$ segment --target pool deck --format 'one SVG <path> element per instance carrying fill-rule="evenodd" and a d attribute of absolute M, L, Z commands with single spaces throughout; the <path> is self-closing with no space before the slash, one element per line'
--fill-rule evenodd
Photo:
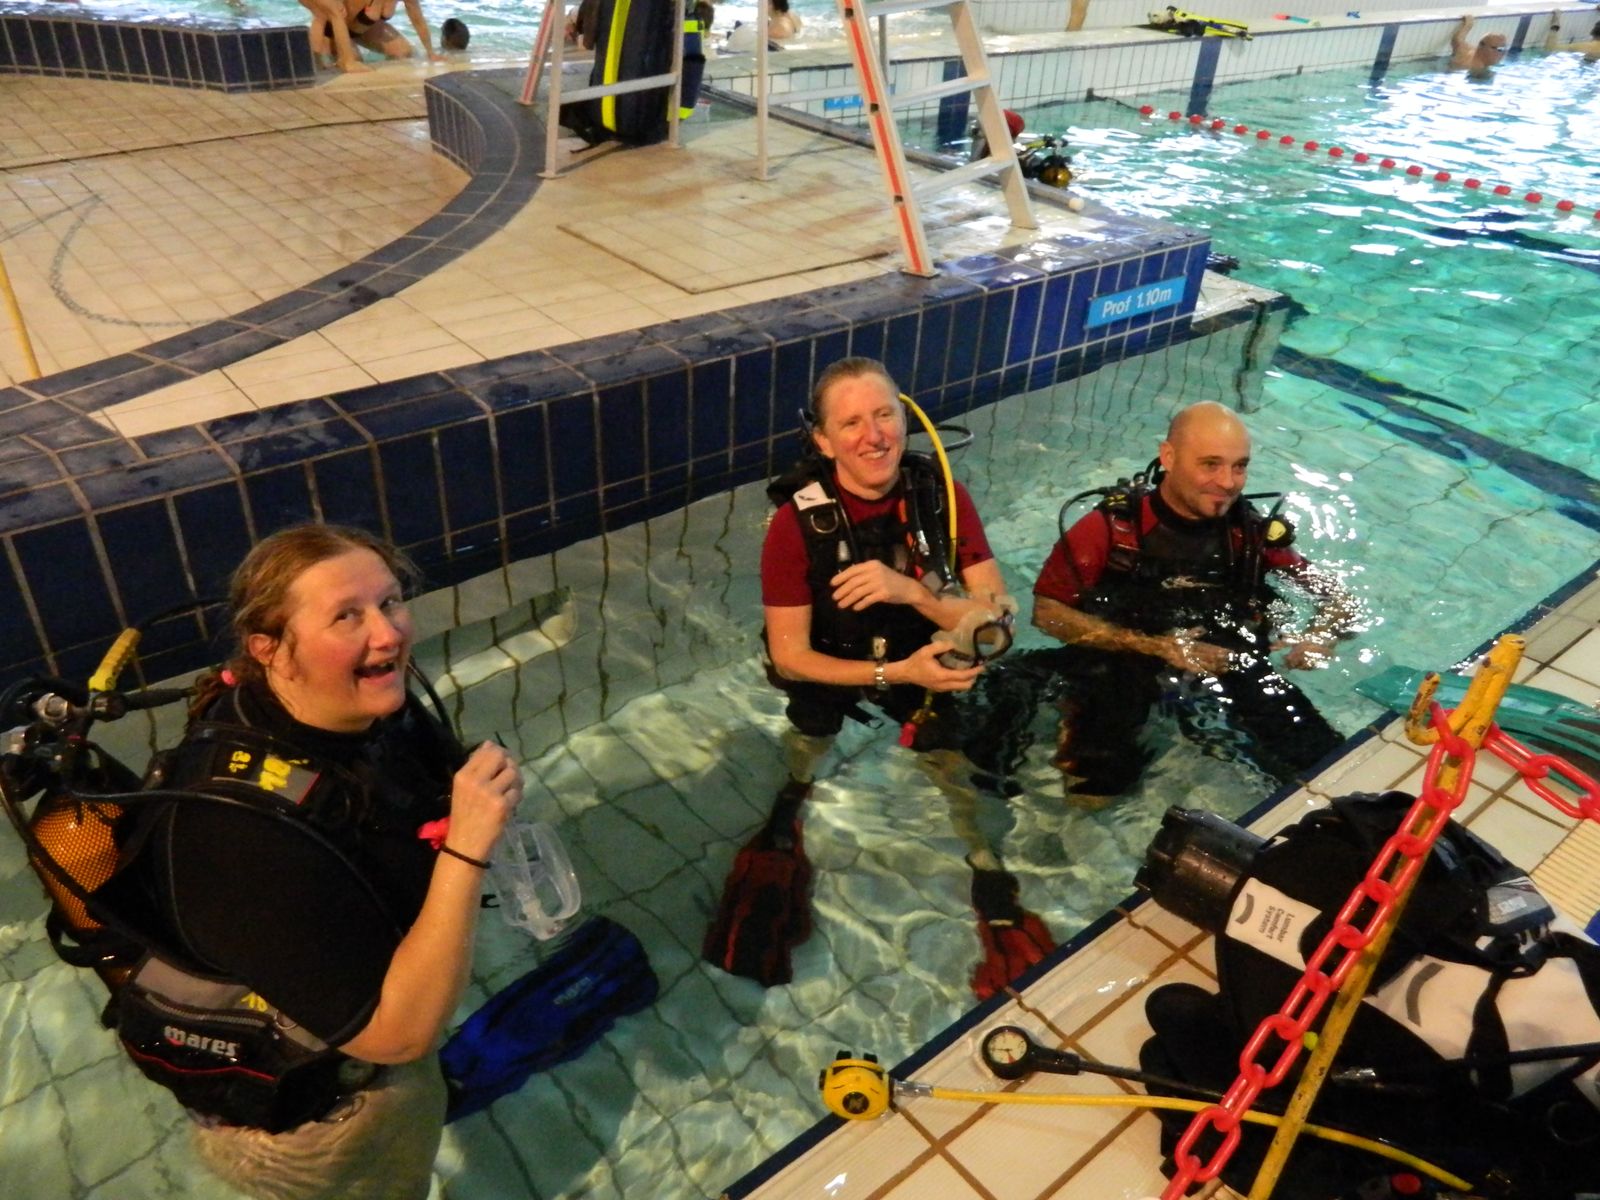
<path fill-rule="evenodd" d="M 748 119 L 688 121 L 684 147 L 575 153 L 565 178 L 536 188 L 473 244 L 452 245 L 444 265 L 309 328 L 249 323 L 265 348 L 208 366 L 197 358 L 165 375 L 140 355 L 146 346 L 307 291 L 409 235 L 452 201 L 468 176 L 430 149 L 423 82 L 452 68 L 392 64 L 365 76 L 325 77 L 313 90 L 233 95 L 71 79 L 0 76 L 0 244 L 45 376 L 59 379 L 126 355 L 150 373 L 125 396 L 115 388 L 72 413 L 142 451 L 201 426 L 614 335 L 895 275 L 896 248 L 874 161 L 865 151 L 794 126 L 775 124 L 774 182 L 753 181 L 754 132 Z M 1159 1193 L 1156 1121 L 1148 1113 L 966 1107 L 916 1099 L 885 1120 L 820 1131 L 729 1191 L 730 1196 L 1097 1200 Z M 911 1060 L 915 1078 L 948 1086 L 989 1087 L 974 1059 L 974 1033 L 1013 1020 L 1069 1048 L 1112 1062 L 1132 1062 L 1142 1037 L 1142 999 L 1154 985 L 1178 979 L 1215 984 L 1209 939 L 1146 904 L 1113 921 L 1070 958 Z M 1534 872 L 1555 900 L 1582 922 L 1600 905 L 1586 877 L 1569 869 L 1573 824 L 1530 798 L 1499 765 L 1483 764 L 1465 810 L 1469 825 Z M 1531 615 L 1529 656 L 1520 679 L 1591 703 L 1600 697 L 1600 589 L 1590 569 L 1571 593 Z M 1391 728 L 1354 742 L 1339 761 L 1260 817 L 1256 828 L 1273 829 L 1346 790 L 1416 785 L 1422 756 Z M 940 258 L 980 255 L 1049 235 L 1093 241 L 1108 227 L 1104 215 L 1043 209 L 1041 234 L 1014 234 L 984 196 L 956 191 L 935 211 L 932 236 Z M 26 409 L 54 399 L 30 390 L 15 336 L 0 324 L 0 382 Z M 1129 34 L 1030 35 L 1029 47 L 1125 45 Z M 837 62 L 836 49 L 778 55 L 792 68 Z M 6 493 L 25 509 L 37 492 L 20 471 Z M 1226 307 L 1230 286 L 1211 278 L 1202 309 Z M 1500 5 L 1507 17 L 1549 12 L 1548 5 Z M 1121 1090 L 1109 1081 L 1074 1081 L 1074 1090 Z M 734 78 L 739 64 L 722 64 L 713 74 Z M 12 438 L 44 439 L 37 426 Z M 1043 1078 L 1018 1086 L 1049 1091 Z"/>

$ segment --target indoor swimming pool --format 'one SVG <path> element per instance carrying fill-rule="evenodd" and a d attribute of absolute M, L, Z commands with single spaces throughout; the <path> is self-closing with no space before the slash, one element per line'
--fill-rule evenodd
<path fill-rule="evenodd" d="M 555 822 L 585 887 L 585 910 L 619 920 L 642 938 L 662 985 L 657 1005 L 623 1021 L 599 1045 L 448 1132 L 439 1165 L 443 1194 L 459 1199 L 713 1196 L 819 1119 L 815 1072 L 843 1046 L 899 1060 L 968 1010 L 978 946 L 962 854 L 947 802 L 883 728 L 848 727 L 807 806 L 806 847 L 815 869 L 815 934 L 795 955 L 796 982 L 767 992 L 699 961 L 700 938 L 734 852 L 758 823 L 781 777 L 782 705 L 759 664 L 757 556 L 769 505 L 756 484 L 512 569 L 524 604 L 495 618 L 469 621 L 418 649 L 470 737 L 501 736 L 527 764 L 529 813 Z M 1517 222 L 1469 216 L 1490 202 L 1433 184 L 1179 128 L 1103 104 L 1029 113 L 1038 128 L 1070 126 L 1085 187 L 1108 203 L 1214 227 L 1219 251 L 1241 259 L 1237 277 L 1285 291 L 1293 303 L 1280 341 L 1271 315 L 969 413 L 973 444 L 956 457 L 1014 593 L 1024 602 L 1068 497 L 1144 467 L 1174 406 L 1211 398 L 1243 408 L 1255 438 L 1251 491 L 1286 491 L 1304 552 L 1342 575 L 1367 606 L 1368 627 L 1331 669 L 1297 678 L 1340 731 L 1352 734 L 1379 714 L 1351 685 L 1394 662 L 1440 667 L 1457 661 L 1594 561 L 1600 450 L 1595 441 L 1596 291 L 1582 251 L 1600 249 L 1600 223 L 1516 210 Z M 0 838 L 0 970 L 30 984 L 0 1016 L 5 1103 L 53 1078 L 65 1102 L 7 1137 L 32 1146 L 16 1194 L 113 1200 L 224 1195 L 192 1162 L 177 1106 L 138 1077 L 96 1025 L 98 982 L 53 961 L 14 838 Z M 1597 93 L 1573 62 L 1513 63 L 1488 90 L 1438 76 L 1405 76 L 1368 93 L 1364 78 L 1218 89 L 1213 106 L 1235 120 L 1370 149 L 1594 201 L 1594 130 L 1577 119 Z M 1237 815 L 1266 797 L 1271 785 L 1248 765 L 1202 754 L 1163 716 L 1149 730 L 1155 758 L 1139 790 L 1101 812 L 1068 807 L 1052 766 L 1054 714 L 1037 711 L 1013 796 L 981 795 L 975 823 L 1022 883 L 1022 898 L 1062 943 L 1129 894 L 1133 869 L 1166 805 L 1177 802 Z M 533 944 L 492 918 L 484 923 L 472 1005 L 533 966 Z M 1487 115 L 1513 89 L 1528 127 Z M 435 621 L 459 600 L 419 605 Z"/>

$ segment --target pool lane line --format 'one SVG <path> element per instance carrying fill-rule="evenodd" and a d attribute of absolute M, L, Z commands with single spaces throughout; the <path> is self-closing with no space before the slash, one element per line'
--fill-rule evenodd
<path fill-rule="evenodd" d="M 1222 118 L 1196 113 L 1187 116 L 1176 110 L 1169 110 L 1165 119 L 1175 122 L 1185 120 L 1192 126 L 1220 133 L 1226 129 L 1244 138 L 1252 134 L 1257 141 L 1267 142 L 1275 137 L 1268 129 L 1253 129 L 1242 123 L 1231 123 Z M 1326 148 L 1326 154 L 1333 159 L 1342 159 L 1348 153 L 1352 162 L 1364 165 L 1375 160 L 1379 169 L 1390 170 L 1401 168 L 1398 160 L 1384 156 L 1377 157 L 1365 151 L 1348 151 L 1345 147 L 1333 145 Z M 1420 178 L 1427 175 L 1435 182 L 1447 184 L 1456 178 L 1450 171 L 1428 169 L 1415 163 L 1403 167 L 1405 175 Z M 1465 176 L 1460 181 L 1463 188 L 1476 191 L 1487 186 L 1494 196 L 1512 196 L 1515 190 L 1508 184 L 1487 184 L 1477 177 Z M 1276 137 L 1276 144 L 1285 147 L 1300 146 L 1305 152 L 1315 152 L 1324 147 L 1316 140 L 1301 140 L 1293 135 L 1286 134 Z M 1546 198 L 1542 192 L 1529 190 L 1520 197 L 1530 205 L 1540 205 Z M 1553 205 L 1560 212 L 1574 212 L 1578 206 L 1572 199 L 1562 199 Z M 1154 117 L 1157 110 L 1148 103 L 1138 107 L 1137 111 L 1146 118 Z M 1600 207 L 1592 213 L 1594 220 L 1600 220 Z"/>

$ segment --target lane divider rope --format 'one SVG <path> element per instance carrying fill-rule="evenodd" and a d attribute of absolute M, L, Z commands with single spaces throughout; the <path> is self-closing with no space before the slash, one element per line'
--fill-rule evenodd
<path fill-rule="evenodd" d="M 1326 147 L 1326 155 L 1335 159 L 1349 158 L 1352 162 L 1363 165 L 1375 162 L 1380 170 L 1402 169 L 1406 175 L 1413 177 L 1429 176 L 1435 183 L 1451 183 L 1457 178 L 1449 171 L 1428 169 L 1416 164 L 1402 166 L 1397 160 L 1333 145 Z M 1187 121 L 1189 125 L 1217 132 L 1228 130 L 1242 137 L 1252 136 L 1262 143 L 1274 141 L 1274 136 L 1267 128 L 1253 130 L 1243 123 L 1232 123 L 1220 118 L 1191 113 L 1186 119 L 1180 111 L 1172 110 L 1165 115 L 1169 121 Z M 1490 184 L 1473 176 L 1463 176 L 1460 180 L 1461 186 L 1470 191 L 1485 190 L 1496 196 L 1512 196 L 1516 190 L 1508 184 Z M 1301 140 L 1292 135 L 1276 136 L 1276 143 L 1285 147 L 1299 146 L 1306 152 L 1313 153 L 1324 148 L 1315 140 Z M 1538 191 L 1526 191 L 1520 198 L 1530 205 L 1540 205 L 1546 200 L 1545 195 Z M 1559 212 L 1572 212 L 1578 207 L 1572 199 L 1562 199 L 1552 205 Z M 1145 117 L 1155 117 L 1157 109 L 1147 104 L 1138 108 L 1138 112 Z M 1600 221 L 1600 208 L 1593 212 L 1593 218 Z"/>

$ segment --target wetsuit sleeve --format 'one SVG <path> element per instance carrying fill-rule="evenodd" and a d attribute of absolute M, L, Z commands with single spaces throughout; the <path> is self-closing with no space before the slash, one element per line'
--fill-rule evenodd
<path fill-rule="evenodd" d="M 969 493 L 963 484 L 956 482 L 957 543 L 956 552 L 958 574 L 973 565 L 993 559 L 994 555 L 989 544 L 980 518 Z"/>
<path fill-rule="evenodd" d="M 1047 559 L 1033 588 L 1034 595 L 1055 600 L 1075 608 L 1084 592 L 1097 584 L 1106 564 L 1110 548 L 1110 531 L 1108 521 L 1097 511 L 1088 513 L 1072 526 L 1065 537 L 1058 540 Z"/>
<path fill-rule="evenodd" d="M 799 607 L 812 605 L 813 601 L 808 580 L 809 558 L 797 512 L 793 505 L 785 503 L 775 514 L 768 528 L 761 556 L 762 603 L 768 607 Z"/>

